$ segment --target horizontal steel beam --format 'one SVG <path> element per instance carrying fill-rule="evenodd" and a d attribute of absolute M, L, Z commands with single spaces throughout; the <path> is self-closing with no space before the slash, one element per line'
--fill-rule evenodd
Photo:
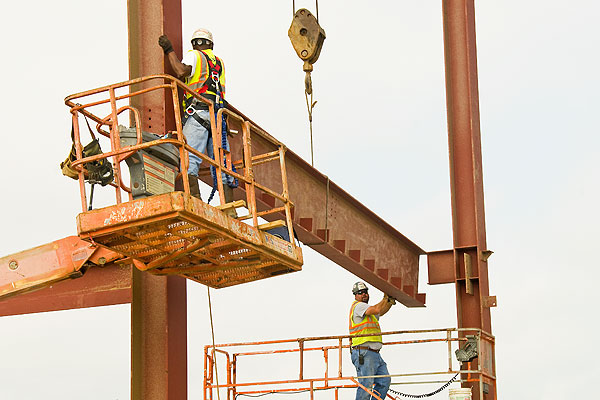
<path fill-rule="evenodd" d="M 52 286 L 47 287 L 34 292 L 27 293 L 0 301 L 0 316 L 4 316 L 53 311 L 131 303 L 131 267 L 112 263 L 102 267 L 92 267 L 80 278 L 64 281 Z"/>

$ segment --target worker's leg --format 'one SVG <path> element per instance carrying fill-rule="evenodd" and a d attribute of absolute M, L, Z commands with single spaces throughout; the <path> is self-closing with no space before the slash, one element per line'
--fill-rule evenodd
<path fill-rule="evenodd" d="M 209 136 L 208 130 L 192 117 L 188 117 L 183 128 L 183 133 L 186 138 L 188 145 L 201 153 L 204 153 L 206 149 Z M 202 161 L 201 158 L 189 152 L 189 163 L 188 174 L 197 176 L 200 165 Z M 208 110 L 201 110 L 196 113 L 203 119 L 210 119 Z"/>
<path fill-rule="evenodd" d="M 351 359 L 356 369 L 358 377 L 363 376 L 371 376 L 375 374 L 377 367 L 377 359 L 373 356 L 379 354 L 365 349 L 353 349 L 351 353 Z M 372 396 L 360 387 L 357 387 L 356 400 L 369 400 Z M 374 378 L 359 378 L 358 380 L 361 385 L 371 390 L 374 384 Z M 360 360 L 359 355 L 364 355 L 363 364 L 360 364 Z"/>
<path fill-rule="evenodd" d="M 374 384 L 375 384 L 374 388 L 379 394 L 382 399 L 384 399 L 387 393 L 391 383 L 391 377 L 381 377 L 379 378 L 375 378 Z M 389 375 L 388 368 L 387 370 L 387 365 L 380 355 L 379 353 L 375 353 L 378 359 L 377 363 L 378 365 L 374 375 Z"/>

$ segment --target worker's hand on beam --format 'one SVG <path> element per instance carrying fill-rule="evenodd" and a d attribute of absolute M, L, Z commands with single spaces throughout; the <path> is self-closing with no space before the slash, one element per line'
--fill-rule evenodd
<path fill-rule="evenodd" d="M 386 294 L 386 298 L 389 303 L 391 303 L 391 305 L 395 305 L 396 304 L 396 300 L 393 298 Z"/>
<path fill-rule="evenodd" d="M 158 42 L 160 46 L 163 50 L 165 55 L 173 51 L 173 47 L 171 42 L 166 35 L 162 35 L 161 37 L 160 35 Z"/>

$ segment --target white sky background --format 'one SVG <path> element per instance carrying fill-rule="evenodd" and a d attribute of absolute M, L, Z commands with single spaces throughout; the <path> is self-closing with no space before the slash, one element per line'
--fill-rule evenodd
<path fill-rule="evenodd" d="M 489 260 L 491 295 L 498 295 L 498 307 L 491 310 L 496 346 L 499 399 L 542 399 L 587 398 L 590 385 L 599 374 L 598 321 L 592 310 L 600 299 L 597 288 L 600 276 L 596 254 L 600 218 L 598 210 L 600 58 L 599 2 L 584 0 L 484 1 L 476 0 L 481 120 L 488 245 L 495 253 Z M 317 103 L 314 113 L 315 167 L 428 252 L 452 247 L 443 56 L 441 2 L 417 0 L 386 1 L 320 0 L 320 20 L 328 36 L 312 77 Z M 58 166 L 69 150 L 70 117 L 62 99 L 69 94 L 127 79 L 126 1 L 87 2 L 60 0 L 11 3 L 2 7 L 0 30 L 4 49 L 0 72 L 4 78 L 0 107 L 4 131 L 0 155 L 2 171 L 0 257 L 76 233 L 75 216 L 80 210 L 78 183 L 62 176 Z M 129 306 L 109 307 L 0 318 L 0 399 L 129 399 Z M 206 26 L 214 32 L 216 53 L 227 62 L 228 100 L 306 160 L 311 160 L 301 64 L 286 36 L 292 15 L 291 1 L 184 2 L 184 47 L 195 27 Z M 305 265 L 303 272 L 212 292 L 216 342 L 345 334 L 354 276 L 304 246 Z M 453 327 L 456 323 L 453 286 L 427 286 L 426 259 L 421 259 L 420 291 L 427 294 L 427 309 L 396 307 L 381 320 L 383 330 Z M 211 341 L 205 286 L 188 283 L 189 398 L 202 399 L 203 346 Z M 385 357 L 392 373 L 409 369 L 425 356 L 418 352 L 404 358 Z M 213 7 L 226 11 L 226 17 L 208 17 Z M 419 386 L 402 386 L 401 391 L 420 394 Z M 296 7 L 315 8 L 312 1 L 296 1 Z M 381 297 L 377 290 L 371 290 L 372 303 Z"/>

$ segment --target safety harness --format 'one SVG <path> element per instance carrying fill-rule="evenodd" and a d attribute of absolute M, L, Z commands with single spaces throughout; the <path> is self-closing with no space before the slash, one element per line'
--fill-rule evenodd
<path fill-rule="evenodd" d="M 223 63 L 218 57 L 214 56 L 214 61 L 206 51 L 201 50 L 198 52 L 203 53 L 208 64 L 208 71 L 206 79 L 203 83 L 199 79 L 200 72 L 196 71 L 189 84 L 197 93 L 201 94 L 206 98 L 214 101 L 215 119 L 217 115 L 218 110 L 225 107 L 224 94 L 220 80 L 223 69 Z M 210 122 L 201 118 L 197 112 L 201 110 L 208 110 L 208 106 L 190 95 L 184 99 L 183 104 L 186 118 L 192 117 L 208 131 L 209 135 L 213 134 Z M 222 126 L 221 147 L 226 149 L 227 143 L 228 126 L 224 115 L 221 122 Z M 207 202 L 210 203 L 218 187 L 215 167 L 211 165 L 211 174 L 213 178 L 213 185 L 212 190 Z M 237 178 L 234 178 L 233 182 L 227 184 L 232 188 L 238 187 L 239 183 Z M 234 165 L 232 165 L 232 171 L 237 172 Z M 227 165 L 225 157 L 223 166 Z"/>
<path fill-rule="evenodd" d="M 186 84 L 192 88 L 197 93 L 202 95 L 211 100 L 215 100 L 215 98 L 218 94 L 223 100 L 224 92 L 221 82 L 222 75 L 224 71 L 223 62 L 210 50 L 192 50 L 196 56 L 196 68 L 193 75 L 186 80 Z M 207 62 L 207 69 L 203 70 L 200 60 L 203 54 Z M 189 94 L 184 101 L 188 101 L 193 97 Z M 184 110 L 188 104 L 184 104 Z"/>

